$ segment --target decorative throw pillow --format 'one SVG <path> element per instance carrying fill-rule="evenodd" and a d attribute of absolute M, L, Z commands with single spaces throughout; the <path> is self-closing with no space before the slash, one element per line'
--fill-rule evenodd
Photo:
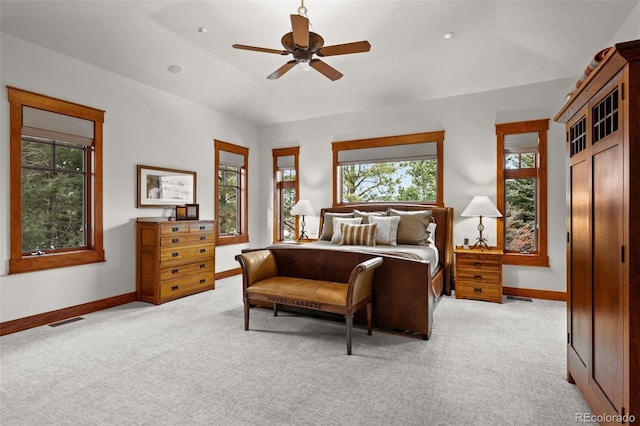
<path fill-rule="evenodd" d="M 333 233 L 333 218 L 335 217 L 350 218 L 354 218 L 353 213 L 335 213 L 325 212 L 324 217 L 322 231 L 321 235 L 319 239 L 322 240 L 331 240 Z"/>
<path fill-rule="evenodd" d="M 340 225 L 341 223 L 354 224 L 360 224 L 363 218 L 345 218 L 333 217 L 333 233 L 331 237 L 331 244 L 340 244 L 342 238 L 342 234 Z"/>
<path fill-rule="evenodd" d="M 353 212 L 353 217 L 361 217 L 362 219 L 362 224 L 372 223 L 371 222 L 368 217 L 375 216 L 387 216 L 387 213 L 385 211 L 381 211 L 367 212 L 354 209 Z"/>
<path fill-rule="evenodd" d="M 437 227 L 436 223 L 432 222 L 428 225 L 427 229 L 428 237 L 427 239 L 428 245 L 435 245 L 436 233 L 436 227 Z"/>
<path fill-rule="evenodd" d="M 376 230 L 377 224 L 355 224 L 341 223 L 340 227 L 342 231 L 342 238 L 340 244 L 345 245 L 358 245 L 375 246 L 376 242 Z"/>
<path fill-rule="evenodd" d="M 398 227 L 400 220 L 400 216 L 385 216 L 381 217 L 375 216 L 370 217 L 370 223 L 377 224 L 376 233 L 376 244 L 385 245 L 397 245 L 397 237 Z"/>
<path fill-rule="evenodd" d="M 388 212 L 390 216 L 400 216 L 400 222 L 398 227 L 397 242 L 398 244 L 421 245 L 427 245 L 427 230 L 432 212 L 432 210 L 410 211 L 401 211 L 389 207 Z"/>

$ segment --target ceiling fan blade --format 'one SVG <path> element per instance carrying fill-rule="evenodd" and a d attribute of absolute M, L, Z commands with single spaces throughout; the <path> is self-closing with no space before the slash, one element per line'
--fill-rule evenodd
<path fill-rule="evenodd" d="M 290 15 L 291 19 L 294 44 L 303 49 L 307 49 L 309 46 L 309 19 L 301 15 L 294 14 Z"/>
<path fill-rule="evenodd" d="M 297 60 L 292 60 L 287 62 L 282 66 L 270 75 L 266 79 L 274 80 L 279 78 L 287 72 L 297 64 Z"/>
<path fill-rule="evenodd" d="M 312 67 L 331 80 L 335 81 L 341 78 L 344 75 L 338 71 L 324 62 L 318 59 L 312 59 L 310 62 L 310 66 Z"/>
<path fill-rule="evenodd" d="M 238 49 L 254 51 L 262 52 L 267 53 L 271 53 L 283 55 L 288 55 L 289 53 L 288 51 L 282 50 L 273 49 L 258 47 L 244 45 L 238 44 L 233 44 L 232 47 Z"/>
<path fill-rule="evenodd" d="M 327 56 L 331 56 L 347 54 L 367 52 L 370 50 L 371 46 L 368 41 L 358 41 L 360 42 L 355 42 L 336 45 L 329 46 L 325 46 L 319 49 L 316 53 L 317 55 L 322 57 Z"/>

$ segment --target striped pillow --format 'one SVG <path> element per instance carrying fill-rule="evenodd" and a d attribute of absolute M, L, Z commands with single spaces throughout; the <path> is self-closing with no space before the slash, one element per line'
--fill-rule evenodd
<path fill-rule="evenodd" d="M 375 246 L 376 242 L 376 229 L 377 225 L 376 223 L 370 224 L 354 224 L 342 223 L 340 225 L 342 232 L 342 238 L 340 244 L 345 245 L 360 245 Z"/>

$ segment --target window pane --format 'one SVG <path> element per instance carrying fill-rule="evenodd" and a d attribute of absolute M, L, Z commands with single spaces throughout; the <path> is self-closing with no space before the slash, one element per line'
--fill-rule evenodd
<path fill-rule="evenodd" d="M 505 157 L 505 168 L 508 169 L 518 169 L 520 166 L 520 159 L 518 154 L 506 154 Z"/>
<path fill-rule="evenodd" d="M 235 235 L 239 234 L 239 208 L 238 204 L 240 189 L 238 185 L 240 169 L 235 167 L 227 166 L 220 166 L 219 175 L 220 173 L 219 186 L 219 235 Z"/>
<path fill-rule="evenodd" d="M 85 246 L 84 221 L 84 178 L 82 174 L 53 173 L 48 171 L 23 169 L 22 176 L 22 251 L 62 249 Z"/>
<path fill-rule="evenodd" d="M 537 245 L 536 230 L 537 222 L 536 217 L 537 211 L 535 190 L 536 190 L 536 178 L 526 178 L 522 179 L 505 179 L 505 204 L 506 208 L 505 223 L 505 249 L 509 251 L 526 252 L 535 252 L 538 250 Z"/>
<path fill-rule="evenodd" d="M 23 139 L 22 142 L 22 149 L 21 153 L 23 166 L 38 168 L 42 168 L 51 169 L 53 144 L 49 143 L 45 143 Z"/>
<path fill-rule="evenodd" d="M 426 160 L 380 163 L 355 164 L 340 166 L 340 173 L 342 180 L 342 202 L 406 201 L 435 201 L 437 190 L 437 160 L 433 160 Z"/>
<path fill-rule="evenodd" d="M 295 204 L 296 194 L 295 188 L 282 188 L 282 240 L 289 241 L 296 239 L 295 230 L 295 216 L 292 216 L 290 212 L 292 208 Z"/>
<path fill-rule="evenodd" d="M 84 172 L 84 149 L 76 146 L 68 146 L 56 145 L 56 155 L 55 159 L 56 163 L 56 170 Z"/>

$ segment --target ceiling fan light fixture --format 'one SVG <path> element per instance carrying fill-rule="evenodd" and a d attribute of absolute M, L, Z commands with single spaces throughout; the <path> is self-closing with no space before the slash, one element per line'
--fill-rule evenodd
<path fill-rule="evenodd" d="M 305 58 L 301 58 L 297 60 L 297 61 L 299 68 L 304 71 L 309 71 L 310 69 L 310 60 Z"/>

